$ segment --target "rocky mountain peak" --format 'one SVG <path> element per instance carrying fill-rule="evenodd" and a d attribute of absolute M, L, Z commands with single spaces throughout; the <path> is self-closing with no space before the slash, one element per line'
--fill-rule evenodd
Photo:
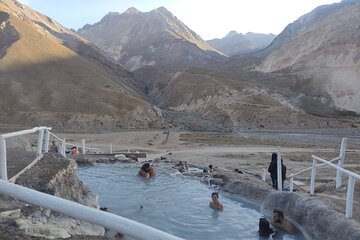
<path fill-rule="evenodd" d="M 231 31 L 223 38 L 228 38 L 238 35 L 243 35 L 240 33 L 235 32 L 237 31 Z"/>
<path fill-rule="evenodd" d="M 164 7 L 161 7 L 148 12 L 133 14 L 124 13 L 117 16 L 118 17 L 105 16 L 101 22 L 95 24 L 90 28 L 79 29 L 78 33 L 94 43 L 100 48 L 109 54 L 110 56 L 128 69 L 132 71 L 147 65 L 155 66 L 188 66 L 201 65 L 213 60 L 222 60 L 226 56 L 208 44 Z M 130 12 L 137 12 L 133 9 L 129 9 Z"/>
<path fill-rule="evenodd" d="M 129 14 L 134 14 L 141 13 L 141 11 L 140 11 L 134 7 L 131 7 L 127 9 L 124 13 Z"/>

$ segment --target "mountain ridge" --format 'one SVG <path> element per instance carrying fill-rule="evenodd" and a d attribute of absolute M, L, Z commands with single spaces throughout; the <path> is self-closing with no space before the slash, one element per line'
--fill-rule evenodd
<path fill-rule="evenodd" d="M 217 50 L 201 39 L 201 37 L 189 28 L 164 7 L 160 7 L 151 11 L 143 13 L 131 14 L 122 13 L 122 14 L 104 17 L 100 22 L 94 24 L 90 27 L 80 28 L 77 33 L 90 40 L 124 66 L 128 69 L 132 71 L 147 65 L 162 65 L 172 67 L 186 67 L 196 65 L 203 65 L 210 61 L 215 61 L 225 59 L 225 55 Z M 128 39 L 132 39 L 131 43 Z"/>

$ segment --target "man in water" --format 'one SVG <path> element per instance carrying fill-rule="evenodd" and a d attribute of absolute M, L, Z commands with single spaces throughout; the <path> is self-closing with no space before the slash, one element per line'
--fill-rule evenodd
<path fill-rule="evenodd" d="M 294 231 L 293 227 L 288 221 L 284 219 L 284 214 L 281 210 L 277 209 L 274 209 L 273 212 L 271 224 L 275 227 L 279 228 L 285 231 L 290 234 L 292 234 Z"/>
<path fill-rule="evenodd" d="M 211 196 L 212 200 L 209 204 L 209 207 L 215 209 L 215 210 L 219 210 L 221 211 L 223 210 L 223 206 L 220 202 L 219 200 L 219 196 L 218 193 L 214 192 L 213 192 Z"/>

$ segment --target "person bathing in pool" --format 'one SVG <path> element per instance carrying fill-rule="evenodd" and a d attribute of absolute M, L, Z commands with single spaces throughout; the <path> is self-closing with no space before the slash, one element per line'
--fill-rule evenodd
<path fill-rule="evenodd" d="M 212 200 L 209 204 L 209 207 L 215 210 L 219 210 L 221 211 L 223 210 L 223 206 L 220 202 L 219 200 L 219 196 L 218 193 L 214 192 L 213 192 L 211 196 Z"/>
<path fill-rule="evenodd" d="M 138 173 L 138 176 L 146 178 L 152 177 L 156 175 L 156 172 L 154 167 L 149 164 L 151 163 L 145 163 L 145 165 L 144 163 Z"/>

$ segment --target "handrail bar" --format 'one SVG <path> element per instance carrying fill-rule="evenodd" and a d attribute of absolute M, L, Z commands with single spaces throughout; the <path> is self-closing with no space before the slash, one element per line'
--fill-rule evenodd
<path fill-rule="evenodd" d="M 323 162 L 325 164 L 329 165 L 334 168 L 341 171 L 342 172 L 348 175 L 358 179 L 360 180 L 360 175 L 352 172 L 343 168 L 340 167 L 334 164 L 329 162 L 330 161 L 325 160 L 314 155 L 310 156 L 315 160 Z"/>
<path fill-rule="evenodd" d="M 1 180 L 0 181 L 0 192 L 4 193 L 10 196 L 23 201 L 56 211 L 77 219 L 83 220 L 95 224 L 100 225 L 106 228 L 138 239 L 151 240 L 155 239 L 162 240 L 181 240 L 183 239 L 157 229 L 137 222 L 114 214 L 93 208 L 68 200 L 31 189 Z"/>
<path fill-rule="evenodd" d="M 307 168 L 299 172 L 294 174 L 290 174 L 289 177 L 289 178 L 294 177 L 304 172 L 308 171 L 312 169 L 312 167 L 308 167 L 310 168 Z M 339 160 L 340 158 L 341 157 L 337 157 L 335 158 L 334 158 L 330 160 L 329 161 L 329 162 L 333 162 Z M 318 164 L 317 167 L 320 167 L 326 165 L 326 163 L 320 163 L 322 164 Z"/>
<path fill-rule="evenodd" d="M 64 141 L 64 139 L 62 139 L 55 135 L 54 133 L 50 132 L 49 131 L 50 135 L 51 135 L 55 138 L 60 141 Z"/>
<path fill-rule="evenodd" d="M 50 130 L 53 128 L 49 127 L 33 127 L 35 128 L 20 131 L 16 132 L 7 133 L 0 135 L 5 139 L 10 138 L 12 137 L 24 135 L 34 133 L 41 130 Z"/>

